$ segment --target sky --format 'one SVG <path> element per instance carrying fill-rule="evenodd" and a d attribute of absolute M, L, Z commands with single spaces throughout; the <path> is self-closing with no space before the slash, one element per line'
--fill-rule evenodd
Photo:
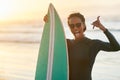
<path fill-rule="evenodd" d="M 120 18 L 120 0 L 0 0 L 0 24 L 14 22 L 27 21 L 31 21 L 38 20 L 42 21 L 44 16 L 47 12 L 49 4 L 52 3 L 56 9 L 59 15 L 62 19 L 62 20 L 66 20 L 66 19 L 70 13 L 75 12 L 80 12 L 86 16 L 87 17 L 91 17 L 99 15 L 104 16 L 110 16 L 108 17 L 114 16 L 118 18 L 118 15 Z"/>

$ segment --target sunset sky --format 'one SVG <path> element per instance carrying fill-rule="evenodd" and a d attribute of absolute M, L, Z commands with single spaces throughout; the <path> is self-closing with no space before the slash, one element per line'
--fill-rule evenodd
<path fill-rule="evenodd" d="M 22 21 L 35 20 L 42 20 L 43 16 L 46 14 L 48 9 L 49 3 L 53 3 L 53 4 L 57 10 L 61 18 L 64 19 L 69 15 L 69 13 L 77 11 L 78 13 L 78 11 L 82 13 L 87 16 L 100 15 L 120 16 L 120 0 L 0 0 L 0 24 L 3 23 L 18 21 Z"/>

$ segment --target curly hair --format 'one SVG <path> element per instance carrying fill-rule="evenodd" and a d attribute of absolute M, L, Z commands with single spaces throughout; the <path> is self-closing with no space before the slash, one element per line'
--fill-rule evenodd
<path fill-rule="evenodd" d="M 69 15 L 68 20 L 68 26 L 69 24 L 69 19 L 73 17 L 77 17 L 81 19 L 81 20 L 85 26 L 84 30 L 85 32 L 86 28 L 85 19 L 83 15 L 79 13 L 73 13 Z"/>

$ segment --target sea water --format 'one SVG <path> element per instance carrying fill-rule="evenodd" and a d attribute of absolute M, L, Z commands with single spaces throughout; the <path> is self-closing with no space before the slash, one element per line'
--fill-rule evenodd
<path fill-rule="evenodd" d="M 40 42 L 43 29 L 43 27 L 37 26 L 39 27 L 28 25 L 13 25 L 15 26 L 4 27 L 0 27 L 0 80 L 34 80 L 35 76 L 36 65 L 37 61 L 37 57 L 38 55 Z M 96 58 L 96 60 L 93 68 L 92 75 L 93 80 L 119 80 L 120 78 L 120 51 L 116 52 L 108 52 L 100 51 Z M 104 41 L 108 41 L 103 32 L 98 30 L 99 29 L 92 30 L 92 27 L 91 27 L 85 32 L 85 36 L 86 36 L 93 39 L 99 39 Z M 115 25 L 116 27 L 117 28 L 112 27 L 108 27 L 109 30 L 110 28 L 110 31 L 115 37 L 119 43 L 120 45 L 120 30 L 119 23 L 116 23 L 119 25 Z M 65 33 L 67 38 L 73 38 L 69 30 L 69 28 L 65 27 Z M 109 24 L 107 25 L 113 26 L 113 24 L 117 24 L 115 23 L 111 24 Z"/>

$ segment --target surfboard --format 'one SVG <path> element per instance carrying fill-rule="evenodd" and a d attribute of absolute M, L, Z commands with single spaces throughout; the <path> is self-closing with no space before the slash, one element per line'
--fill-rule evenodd
<path fill-rule="evenodd" d="M 69 69 L 68 64 L 68 53 L 67 48 L 65 35 L 62 23 L 58 14 L 56 10 L 52 4 L 50 3 L 48 10 L 48 21 L 45 23 L 42 35 L 38 57 L 36 69 L 35 80 L 68 80 L 68 72 L 69 74 L 68 67 Z"/>

